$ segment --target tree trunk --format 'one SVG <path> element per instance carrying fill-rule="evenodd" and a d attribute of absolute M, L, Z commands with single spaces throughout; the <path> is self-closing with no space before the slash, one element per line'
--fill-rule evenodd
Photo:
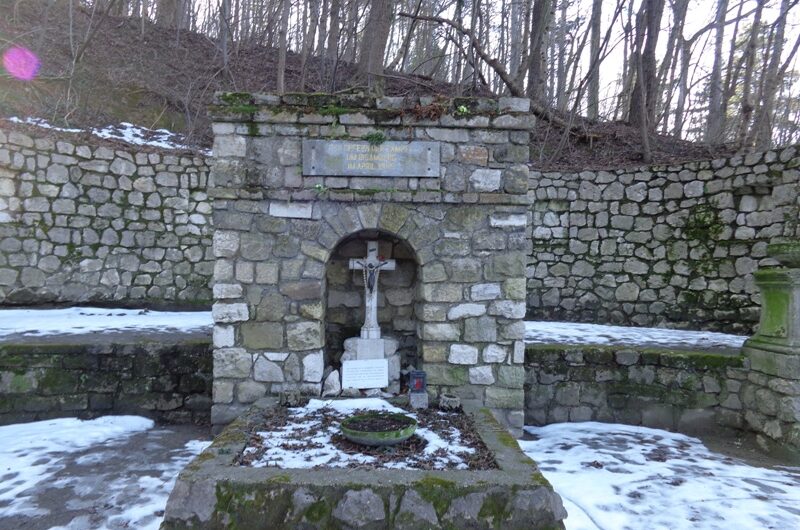
<path fill-rule="evenodd" d="M 649 129 L 646 117 L 638 122 L 642 146 L 642 161 L 647 164 L 652 163 L 652 157 L 649 140 Z M 643 83 L 639 90 L 634 92 L 633 97 L 638 99 L 638 106 L 642 109 L 646 109 L 648 105 L 647 97 L 648 93 Z M 645 57 L 645 53 L 638 53 L 636 65 L 637 78 L 641 80 L 646 79 L 644 68 Z M 638 29 L 639 24 L 645 22 L 642 20 L 637 20 L 637 31 L 636 48 L 642 51 L 644 36 L 644 31 Z"/>
<path fill-rule="evenodd" d="M 649 132 L 654 127 L 655 107 L 658 85 L 657 81 L 656 50 L 664 4 L 664 0 L 643 0 L 636 22 L 637 45 L 632 56 L 637 74 L 631 97 L 629 113 L 629 120 L 632 125 L 641 126 L 643 123 Z M 639 94 L 640 90 L 644 92 L 644 98 Z M 641 107 L 643 101 L 646 106 Z"/>
<path fill-rule="evenodd" d="M 510 10 L 509 39 L 510 43 L 509 52 L 509 74 L 515 77 L 517 76 L 521 65 L 520 60 L 522 53 L 524 13 L 521 0 L 511 0 Z"/>
<path fill-rule="evenodd" d="M 287 57 L 287 39 L 288 25 L 290 6 L 290 0 L 281 0 L 281 10 L 279 34 L 278 41 L 278 57 L 277 78 L 276 89 L 279 95 L 285 93 L 286 55 Z"/>
<path fill-rule="evenodd" d="M 230 4 L 230 0 L 221 0 L 220 9 L 220 16 L 219 20 L 220 28 L 219 41 L 220 39 L 220 49 L 222 57 L 223 67 L 227 70 L 229 59 L 229 45 L 231 40 L 230 29 L 230 12 L 231 8 Z"/>
<path fill-rule="evenodd" d="M 314 39 L 319 18 L 319 0 L 310 0 L 310 12 L 308 22 L 308 30 L 304 37 L 301 55 L 301 74 L 299 90 L 305 92 L 305 85 L 307 70 L 306 66 L 308 58 L 312 51 L 314 44 Z"/>
<path fill-rule="evenodd" d="M 331 0 L 330 15 L 330 31 L 328 32 L 328 36 L 326 50 L 326 56 L 329 61 L 335 62 L 338 56 L 338 47 L 340 31 L 340 15 L 341 7 L 340 0 Z"/>
<path fill-rule="evenodd" d="M 745 67 L 742 85 L 741 108 L 737 134 L 737 143 L 741 149 L 746 144 L 746 135 L 750 125 L 750 121 L 753 111 L 753 102 L 751 101 L 752 87 L 752 82 L 759 31 L 763 9 L 767 0 L 757 0 L 757 8 L 755 13 L 747 46 L 745 52 Z"/>
<path fill-rule="evenodd" d="M 592 61 L 599 60 L 600 41 L 601 35 L 602 5 L 602 0 L 593 0 L 592 5 L 592 12 L 590 22 L 591 39 L 590 40 L 590 55 Z M 588 87 L 588 117 L 593 120 L 599 119 L 599 99 L 600 77 L 599 68 L 594 68 L 590 73 Z"/>
<path fill-rule="evenodd" d="M 652 129 L 656 129 L 660 121 L 662 129 L 666 134 L 669 124 L 669 107 L 674 89 L 674 73 L 678 56 L 681 50 L 687 49 L 682 44 L 679 50 L 679 44 L 684 38 L 683 33 L 689 0 L 673 0 L 672 4 L 673 18 L 672 27 L 669 34 L 665 55 L 659 68 L 658 79 L 657 115 L 658 116 L 654 121 Z"/>
<path fill-rule="evenodd" d="M 678 81 L 678 97 L 674 114 L 673 136 L 679 138 L 682 136 L 685 119 L 685 111 L 686 103 L 689 93 L 690 50 L 691 46 L 690 41 L 681 37 L 681 66 Z"/>
<path fill-rule="evenodd" d="M 162 26 L 178 28 L 179 30 L 188 29 L 190 20 L 189 11 L 191 0 L 158 0 L 156 4 L 156 23 Z"/>
<path fill-rule="evenodd" d="M 767 150 L 771 145 L 772 126 L 776 95 L 782 81 L 781 60 L 784 44 L 786 20 L 791 1 L 787 0 L 782 0 L 779 17 L 774 24 L 774 35 L 769 62 L 763 76 L 763 88 L 748 143 L 754 150 Z"/>
<path fill-rule="evenodd" d="M 706 143 L 717 145 L 724 143 L 725 117 L 722 102 L 723 91 L 722 80 L 722 72 L 723 64 L 722 53 L 727 5 L 727 0 L 718 0 L 715 19 L 715 29 L 714 60 L 709 82 L 709 103 L 707 125 L 705 139 Z"/>
<path fill-rule="evenodd" d="M 324 54 L 325 45 L 327 37 L 327 20 L 329 16 L 329 0 L 323 0 L 318 27 L 318 34 L 316 46 L 316 54 L 320 56 Z"/>
<path fill-rule="evenodd" d="M 364 30 L 358 64 L 359 74 L 367 79 L 368 88 L 380 90 L 381 77 L 384 72 L 384 57 L 386 46 L 391 28 L 394 9 L 393 0 L 372 0 L 370 11 Z"/>
<path fill-rule="evenodd" d="M 562 111 L 566 109 L 568 96 L 568 91 L 566 86 L 567 80 L 567 39 L 568 35 L 567 28 L 567 2 L 562 0 L 560 8 L 559 22 L 555 34 L 558 40 L 554 45 L 557 49 L 556 54 L 556 64 L 555 89 L 550 91 L 550 100 L 555 99 L 557 110 Z"/>
<path fill-rule="evenodd" d="M 553 0 L 534 0 L 532 9 L 529 54 L 527 69 L 529 75 L 527 88 L 526 92 L 527 96 L 540 102 L 545 101 L 546 80 L 545 76 L 546 70 L 545 64 L 546 40 L 553 9 Z"/>

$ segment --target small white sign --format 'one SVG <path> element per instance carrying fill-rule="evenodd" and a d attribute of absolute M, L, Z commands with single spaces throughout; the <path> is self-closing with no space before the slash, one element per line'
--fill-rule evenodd
<path fill-rule="evenodd" d="M 371 359 L 367 360 L 353 360 L 343 361 L 342 388 L 348 388 L 363 389 L 384 388 L 388 386 L 388 361 L 385 359 Z"/>

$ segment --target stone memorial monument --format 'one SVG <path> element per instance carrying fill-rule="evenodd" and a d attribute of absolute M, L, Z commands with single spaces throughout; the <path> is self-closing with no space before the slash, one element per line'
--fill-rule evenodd
<path fill-rule="evenodd" d="M 364 287 L 365 319 L 359 337 L 352 337 L 345 340 L 344 345 L 345 350 L 342 356 L 343 370 L 343 388 L 388 388 L 390 392 L 399 393 L 400 358 L 397 353 L 398 341 L 392 338 L 382 338 L 377 318 L 378 298 L 378 280 L 382 270 L 395 270 L 395 260 L 384 258 L 378 255 L 378 241 L 367 241 L 367 256 L 363 259 L 350 259 L 349 269 L 362 271 Z"/>
<path fill-rule="evenodd" d="M 208 192 L 213 201 L 214 244 L 214 375 L 212 423 L 218 430 L 263 396 L 295 391 L 312 396 L 339 394 L 337 359 L 343 359 L 343 386 L 398 390 L 401 359 L 426 372 L 429 398 L 453 393 L 464 403 L 487 408 L 514 433 L 520 433 L 524 417 L 524 328 L 527 256 L 531 247 L 529 180 L 530 100 L 515 98 L 485 99 L 371 98 L 351 95 L 257 94 L 221 94 L 212 108 L 215 160 Z M 360 335 L 351 337 L 359 325 L 361 307 L 366 309 Z M 343 277 L 361 275 L 357 283 Z"/>

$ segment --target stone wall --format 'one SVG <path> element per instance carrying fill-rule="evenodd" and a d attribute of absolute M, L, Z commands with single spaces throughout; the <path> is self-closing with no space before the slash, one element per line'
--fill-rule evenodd
<path fill-rule="evenodd" d="M 553 345 L 529 345 L 526 350 L 525 411 L 526 424 L 539 425 L 562 422 L 590 421 L 613 422 L 667 429 L 691 434 L 716 433 L 734 430 L 755 433 L 760 444 L 766 448 L 780 447 L 800 450 L 800 425 L 796 381 L 751 369 L 749 359 L 737 352 L 719 353 L 703 351 L 696 352 L 636 347 L 610 347 Z"/>
<path fill-rule="evenodd" d="M 796 146 L 778 150 L 724 159 L 673 166 L 627 170 L 568 173 L 532 172 L 531 182 L 533 251 L 528 266 L 528 309 L 530 318 L 721 330 L 749 334 L 758 321 L 760 298 L 751 274 L 760 266 L 776 263 L 766 256 L 767 242 L 800 237 L 800 152 Z"/>
<path fill-rule="evenodd" d="M 211 297 L 209 286 L 213 265 L 209 220 L 211 209 L 206 193 L 208 168 L 203 158 L 191 154 L 147 152 L 143 149 L 116 149 L 104 146 L 76 145 L 65 139 L 33 138 L 17 131 L 0 130 L 0 305 L 20 304 L 110 302 L 138 305 L 208 304 Z"/>
<path fill-rule="evenodd" d="M 206 424 L 209 420 L 211 401 L 211 353 L 209 340 L 184 340 L 178 343 L 166 339 L 155 342 L 86 343 L 52 344 L 0 344 L 0 425 L 51 418 L 76 416 L 86 418 L 110 414 L 137 414 L 168 422 Z"/>

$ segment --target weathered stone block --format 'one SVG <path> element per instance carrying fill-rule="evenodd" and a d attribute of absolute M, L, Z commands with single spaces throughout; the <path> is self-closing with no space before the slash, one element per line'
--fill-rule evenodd
<path fill-rule="evenodd" d="M 224 348 L 220 349 L 216 349 L 213 354 L 214 362 L 213 374 L 215 378 L 222 378 L 226 377 L 237 378 L 245 378 L 250 376 L 252 365 L 252 356 L 241 348 Z"/>
<path fill-rule="evenodd" d="M 306 321 L 304 322 L 294 322 L 286 325 L 287 343 L 290 350 L 295 351 L 300 351 L 323 347 L 324 339 L 321 322 L 317 321 Z"/>
<path fill-rule="evenodd" d="M 475 318 L 468 318 L 464 320 L 465 325 L 464 332 L 464 340 L 471 342 L 493 342 L 497 340 L 497 322 L 493 317 L 486 316 Z"/>
<path fill-rule="evenodd" d="M 476 364 L 478 361 L 478 348 L 470 345 L 462 344 L 454 344 L 450 346 L 448 361 L 453 364 L 472 365 Z"/>
<path fill-rule="evenodd" d="M 239 329 L 242 343 L 245 347 L 252 349 L 262 349 L 281 348 L 284 344 L 284 325 L 278 322 L 246 322 L 241 324 Z"/>
<path fill-rule="evenodd" d="M 215 303 L 212 307 L 212 316 L 215 322 L 222 323 L 229 323 L 246 321 L 249 317 L 249 311 L 247 305 L 243 303 L 225 304 L 227 303 Z"/>

